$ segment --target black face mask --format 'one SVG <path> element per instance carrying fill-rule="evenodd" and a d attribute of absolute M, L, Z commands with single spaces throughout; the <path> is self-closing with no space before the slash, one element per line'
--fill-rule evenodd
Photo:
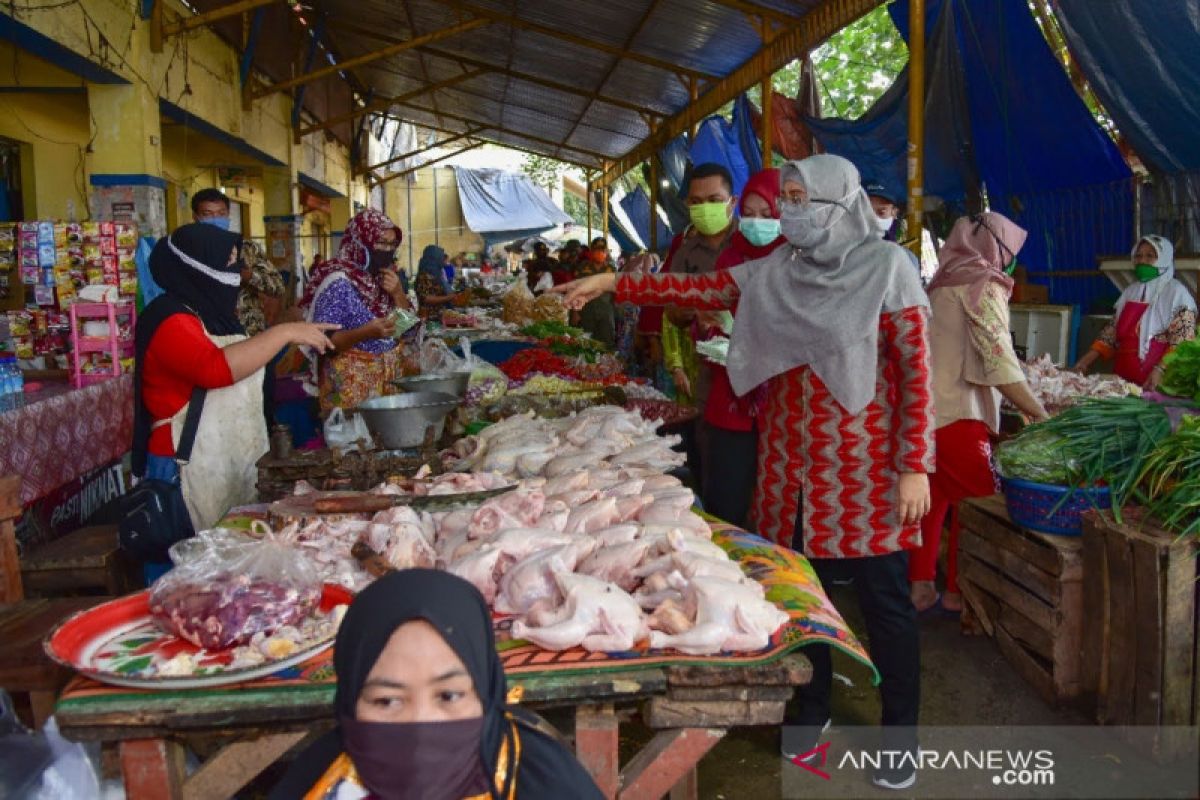
<path fill-rule="evenodd" d="M 382 270 L 391 268 L 395 260 L 395 255 L 393 251 L 386 251 L 372 250 L 368 264 L 369 273 L 376 274 Z"/>

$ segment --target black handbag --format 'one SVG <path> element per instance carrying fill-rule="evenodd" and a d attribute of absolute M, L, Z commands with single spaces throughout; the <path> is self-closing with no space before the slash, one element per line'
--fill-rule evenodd
<path fill-rule="evenodd" d="M 183 496 L 180 478 L 177 474 L 174 480 L 142 479 L 121 501 L 122 520 L 119 526 L 119 543 L 122 548 L 140 561 L 163 562 L 168 560 L 168 550 L 174 543 L 193 536 L 195 532 Z M 206 394 L 206 389 L 197 387 L 192 394 L 175 457 L 176 462 L 186 463 L 191 455 Z"/>

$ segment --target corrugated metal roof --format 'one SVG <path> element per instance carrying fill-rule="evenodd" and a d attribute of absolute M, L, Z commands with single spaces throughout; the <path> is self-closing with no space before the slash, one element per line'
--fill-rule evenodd
<path fill-rule="evenodd" d="M 650 128 L 689 106 L 692 87 L 701 94 L 755 56 L 762 44 L 754 11 L 772 23 L 768 36 L 792 26 L 818 6 L 833 14 L 846 0 L 533 0 L 303 0 L 299 6 L 269 8 L 273 24 L 279 16 L 303 17 L 310 23 L 323 18 L 328 33 L 322 46 L 340 63 L 390 49 L 392 54 L 348 70 L 345 77 L 363 101 L 405 96 L 405 102 L 390 109 L 393 116 L 455 133 L 482 127 L 479 136 L 594 167 L 619 158 L 652 133 Z M 278 83 L 300 73 L 304 50 L 290 34 L 263 37 L 268 43 L 254 62 Z M 339 97 L 318 113 L 315 104 L 329 93 L 312 92 L 305 102 L 318 117 L 330 118 L 347 112 Z M 218 25 L 228 38 L 241 31 L 241 19 L 233 16 Z M 209 9 L 229 1 L 195 0 L 199 7 Z M 279 31 L 298 27 L 281 19 L 268 30 Z M 419 94 L 422 87 L 449 82 L 443 88 Z M 461 79 L 463 73 L 481 70 L 488 73 Z"/>

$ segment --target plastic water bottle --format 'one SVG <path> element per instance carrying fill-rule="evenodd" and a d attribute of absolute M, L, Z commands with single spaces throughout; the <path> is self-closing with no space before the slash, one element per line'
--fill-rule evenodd
<path fill-rule="evenodd" d="M 13 374 L 14 393 L 18 396 L 23 396 L 24 386 L 24 382 L 23 373 L 15 356 L 11 357 Z"/>
<path fill-rule="evenodd" d="M 0 393 L 6 396 L 14 393 L 15 389 L 15 383 L 14 372 L 15 362 L 14 358 L 10 356 L 6 356 L 0 362 Z"/>

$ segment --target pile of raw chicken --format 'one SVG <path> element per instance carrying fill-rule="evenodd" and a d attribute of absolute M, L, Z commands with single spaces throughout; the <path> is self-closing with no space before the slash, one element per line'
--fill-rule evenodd
<path fill-rule="evenodd" d="M 434 479 L 425 491 L 438 494 L 479 491 L 516 484 L 516 488 L 472 508 L 423 514 L 401 505 L 361 521 L 316 522 L 280 532 L 311 555 L 327 577 L 356 589 L 369 580 L 348 552 L 360 538 L 395 568 L 434 567 L 450 571 L 475 585 L 499 615 L 512 616 L 512 635 L 554 651 L 580 646 L 591 651 L 626 651 L 643 642 L 693 655 L 760 650 L 788 618 L 717 544 L 712 543 L 710 526 L 693 511 L 693 493 L 665 471 L 681 464 L 682 456 L 671 449 L 678 439 L 656 435 L 656 423 L 616 407 L 601 406 L 555 421 L 523 415 L 510 418 L 465 439 L 444 456 L 451 472 Z"/>
<path fill-rule="evenodd" d="M 1043 355 L 1035 360 L 1022 364 L 1030 390 L 1048 411 L 1054 414 L 1086 398 L 1122 397 L 1141 394 L 1141 388 L 1114 375 L 1091 374 L 1085 375 L 1059 368 L 1048 355 Z"/>

